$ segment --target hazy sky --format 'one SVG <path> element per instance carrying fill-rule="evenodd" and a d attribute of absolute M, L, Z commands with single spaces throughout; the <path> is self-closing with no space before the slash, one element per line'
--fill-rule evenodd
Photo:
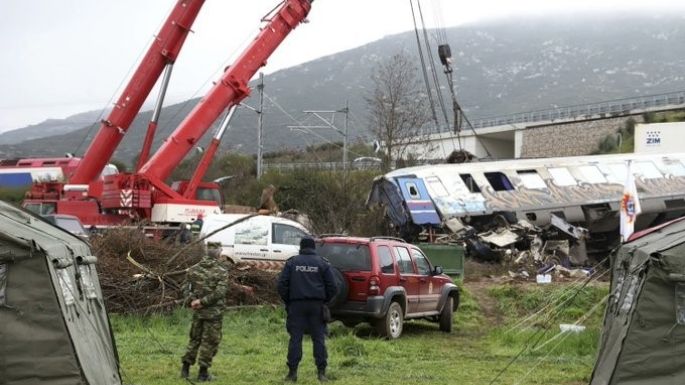
<path fill-rule="evenodd" d="M 21 127 L 51 118 L 62 118 L 75 113 L 103 108 L 118 96 L 121 83 L 127 81 L 131 70 L 147 47 L 174 4 L 175 0 L 0 0 L 3 17 L 0 26 L 0 131 Z M 264 71 L 267 73 L 353 47 L 413 28 L 409 0 L 316 0 L 313 4 L 308 23 L 299 27 L 273 55 Z M 221 70 L 234 59 L 257 33 L 261 17 L 276 5 L 277 0 L 207 0 L 177 61 L 167 99 L 167 104 L 202 95 L 219 75 Z M 646 14 L 669 10 L 685 12 L 685 2 L 678 0 L 487 0 L 470 1 L 450 0 L 421 0 L 425 19 L 430 28 L 438 25 L 451 26 L 491 19 L 517 17 L 528 15 L 552 15 L 575 13 L 594 13 L 638 10 Z M 453 48 L 458 46 L 458 42 L 450 42 Z"/>

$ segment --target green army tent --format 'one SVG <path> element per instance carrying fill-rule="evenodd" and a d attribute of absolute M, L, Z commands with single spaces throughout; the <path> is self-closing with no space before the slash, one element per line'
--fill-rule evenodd
<path fill-rule="evenodd" d="M 25 212 L 0 201 L 0 383 L 11 385 L 31 385 L 35 384 L 68 385 L 80 384 L 107 385 L 121 384 L 116 350 L 95 267 L 96 260 L 86 242 Z"/>
<path fill-rule="evenodd" d="M 655 230 L 622 246 L 612 257 L 611 295 L 606 310 L 599 352 L 590 385 L 685 385 L 685 220 L 680 220 Z"/>

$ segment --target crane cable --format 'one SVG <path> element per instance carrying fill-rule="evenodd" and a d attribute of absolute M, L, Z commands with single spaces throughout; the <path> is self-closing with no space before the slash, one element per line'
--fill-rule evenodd
<path fill-rule="evenodd" d="M 432 78 L 444 118 L 447 126 L 449 126 L 449 122 L 442 94 L 440 90 L 440 84 L 435 69 L 435 61 L 431 50 L 421 7 L 420 0 L 416 0 L 421 20 L 423 32 L 424 40 L 429 55 Z M 436 127 L 438 133 L 443 131 L 440 127 L 436 114 L 432 96 L 432 88 L 427 74 L 426 67 L 423 55 L 423 50 L 417 24 L 413 1 L 410 0 L 410 3 L 419 53 L 421 59 L 424 76 L 424 80 L 427 88 Z M 462 153 L 463 149 L 461 138 L 457 135 L 456 145 L 454 136 L 449 136 L 452 143 L 452 148 L 457 149 Z M 440 146 L 443 153 L 443 157 L 448 158 L 444 146 Z"/>
<path fill-rule="evenodd" d="M 419 55 L 421 61 L 423 74 L 433 118 L 435 125 L 436 133 L 442 132 L 437 116 L 436 110 L 433 99 L 432 88 L 427 72 L 426 67 L 421 40 L 419 34 L 415 11 L 414 8 L 413 1 L 409 0 L 410 5 Z M 445 108 L 435 70 L 434 60 L 427 37 L 424 20 L 421 12 L 421 19 L 425 44 L 428 51 L 432 76 L 441 108 L 447 125 L 449 125 Z M 458 147 L 461 152 L 462 150 L 462 145 L 460 140 L 457 141 L 456 146 L 453 137 L 451 137 L 452 145 L 453 149 Z M 444 158 L 447 158 L 447 154 L 443 145 L 441 145 L 442 154 Z M 417 0 L 417 4 L 419 11 L 421 10 L 420 5 L 420 0 Z"/>
<path fill-rule="evenodd" d="M 430 67 L 431 73 L 436 91 L 439 103 L 445 120 L 446 126 L 449 126 L 449 120 L 447 112 L 443 95 L 440 89 L 440 84 L 435 67 L 435 59 L 431 47 L 424 19 L 421 5 L 420 0 L 416 0 L 422 27 L 424 40 L 424 44 L 428 53 L 428 56 L 430 60 Z"/>
<path fill-rule="evenodd" d="M 446 129 L 450 124 L 445 101 L 436 70 L 435 59 L 433 54 L 428 36 L 426 25 L 424 19 L 420 0 L 417 0 L 417 3 L 422 25 L 424 38 L 424 42 L 427 48 L 431 61 L 431 71 L 436 91 L 446 125 Z M 454 116 L 454 122 L 455 128 L 460 126 L 459 110 L 455 108 L 455 102 L 456 98 L 454 94 L 454 90 L 452 84 L 450 83 L 450 92 L 452 96 L 453 103 L 452 107 Z M 436 29 L 438 37 L 436 40 L 438 44 L 447 44 L 447 39 L 445 29 L 438 21 Z M 455 130 L 457 146 L 455 146 L 455 137 L 450 135 L 453 148 L 458 148 L 459 152 L 463 153 L 464 151 L 461 136 L 459 130 Z M 443 156 L 447 157 L 443 147 Z"/>
<path fill-rule="evenodd" d="M 455 123 L 455 134 L 459 143 L 459 150 L 462 150 L 461 140 L 461 121 L 464 121 L 472 132 L 474 137 L 481 145 L 485 151 L 487 158 L 491 159 L 493 158 L 492 154 L 485 143 L 475 130 L 472 124 L 457 101 L 453 78 L 451 68 L 445 68 L 445 73 L 447 78 L 449 90 L 452 100 Z M 441 11 L 440 0 L 433 0 L 434 8 L 439 11 L 434 11 L 434 17 L 436 25 L 437 40 L 439 44 L 447 45 L 447 35 L 445 26 L 442 18 L 443 12 Z M 420 0 L 416 0 L 419 5 L 419 11 L 420 9 Z M 437 86 L 439 91 L 439 86 Z"/>
<path fill-rule="evenodd" d="M 436 130 L 439 132 L 440 130 L 440 125 L 438 120 L 431 86 L 426 68 L 426 65 L 422 47 L 420 38 L 418 28 L 415 12 L 413 4 L 413 0 L 409 0 L 410 5 L 413 19 L 414 29 L 421 66 L 422 73 L 432 114 L 433 121 L 434 121 Z M 432 68 L 432 62 L 431 65 Z"/>
<path fill-rule="evenodd" d="M 435 29 L 438 36 L 438 42 L 445 43 L 447 42 L 447 38 L 445 25 L 444 20 L 443 13 L 440 0 L 433 0 L 432 2 L 434 11 L 433 14 L 434 18 L 434 22 L 436 27 Z"/>

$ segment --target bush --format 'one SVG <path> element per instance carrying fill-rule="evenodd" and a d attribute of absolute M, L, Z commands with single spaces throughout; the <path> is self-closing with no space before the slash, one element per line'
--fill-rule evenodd
<path fill-rule="evenodd" d="M 8 188 L 2 187 L 0 190 L 0 200 L 7 202 L 12 204 L 19 205 L 23 199 L 28 188 Z"/>
<path fill-rule="evenodd" d="M 215 160 L 207 173 L 205 180 L 212 180 L 221 176 L 232 175 L 233 177 L 221 185 L 223 198 L 226 204 L 258 207 L 263 188 L 272 183 L 277 189 L 275 200 L 282 212 L 293 209 L 308 215 L 316 234 L 335 233 L 346 233 L 363 236 L 390 235 L 390 227 L 381 208 L 366 209 L 365 203 L 374 179 L 378 173 L 374 171 L 350 171 L 346 172 L 300 169 L 287 173 L 268 172 L 260 180 L 256 180 L 256 166 L 254 157 L 236 154 L 228 154 Z M 173 179 L 186 179 L 191 176 L 200 156 L 196 156 L 186 161 L 174 172 Z M 317 149 L 332 149 L 331 145 L 319 145 Z M 355 148 L 364 149 L 364 145 L 355 145 Z M 304 157 L 312 154 L 299 153 Z"/>
<path fill-rule="evenodd" d="M 365 206 L 366 199 L 371 187 L 375 173 L 359 171 L 345 173 L 339 172 L 306 170 L 300 169 L 287 174 L 268 173 L 259 181 L 251 181 L 240 186 L 236 186 L 228 192 L 236 204 L 252 206 L 257 205 L 262 189 L 271 183 L 278 188 L 275 199 L 281 211 L 293 209 L 308 215 L 315 233 L 319 234 L 332 233 L 350 233 L 356 235 L 386 235 L 389 228 L 382 212 L 377 209 L 368 210 Z"/>

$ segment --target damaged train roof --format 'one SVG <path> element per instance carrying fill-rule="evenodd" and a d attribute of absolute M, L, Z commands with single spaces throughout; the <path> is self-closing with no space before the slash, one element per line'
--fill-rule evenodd
<path fill-rule="evenodd" d="M 657 216 L 675 217 L 685 214 L 685 153 L 665 155 L 620 154 L 559 158 L 523 159 L 489 162 L 429 165 L 396 170 L 375 179 L 367 204 L 384 204 L 394 225 L 401 226 L 411 223 L 418 225 L 443 225 L 452 218 L 468 218 L 510 212 L 539 226 L 550 224 L 553 214 L 572 223 L 581 223 L 592 231 L 611 231 L 618 227 L 617 214 L 627 172 L 626 163 L 631 160 L 643 212 L 638 221 L 638 227 L 648 227 Z"/>

